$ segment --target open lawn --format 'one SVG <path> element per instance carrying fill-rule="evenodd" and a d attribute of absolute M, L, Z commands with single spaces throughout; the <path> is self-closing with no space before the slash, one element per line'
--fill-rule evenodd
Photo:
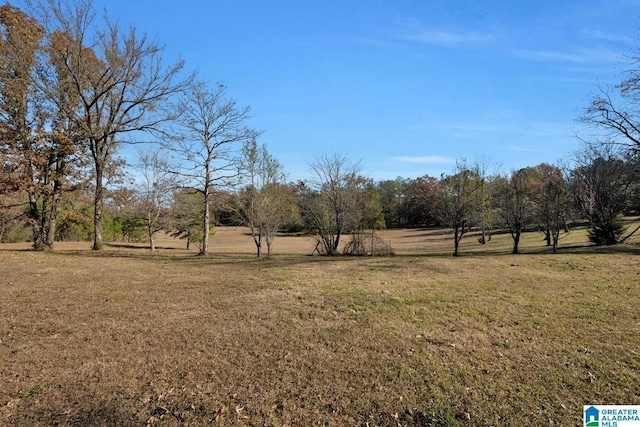
<path fill-rule="evenodd" d="M 162 240 L 154 255 L 137 245 L 113 244 L 97 254 L 88 250 L 90 244 L 60 244 L 55 252 L 31 252 L 26 245 L 0 245 L 0 425 L 120 426 L 165 425 L 252 425 L 256 426 L 313 425 L 458 425 L 467 426 L 582 425 L 582 404 L 640 404 L 640 239 L 612 248 L 588 248 L 583 230 L 562 236 L 560 254 L 548 254 L 539 232 L 525 235 L 521 255 L 510 255 L 510 236 L 496 234 L 489 245 L 479 246 L 474 235 L 464 239 L 460 257 L 453 259 L 451 236 L 439 230 L 391 230 L 379 234 L 392 245 L 397 256 L 376 258 L 310 257 L 315 239 L 305 236 L 276 238 L 273 260 L 255 260 L 252 241 L 238 228 L 217 228 L 209 257 L 198 257 L 180 241 Z"/>

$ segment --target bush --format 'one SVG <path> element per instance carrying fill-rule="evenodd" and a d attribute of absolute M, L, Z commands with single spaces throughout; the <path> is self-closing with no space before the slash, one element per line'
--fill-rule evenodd
<path fill-rule="evenodd" d="M 600 224 L 592 224 L 592 225 L 588 232 L 588 237 L 590 241 L 596 245 L 612 245 L 617 243 L 626 229 L 619 218 L 614 218 Z"/>

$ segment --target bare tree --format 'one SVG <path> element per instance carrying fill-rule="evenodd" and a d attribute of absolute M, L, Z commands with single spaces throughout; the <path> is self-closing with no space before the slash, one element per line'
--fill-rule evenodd
<path fill-rule="evenodd" d="M 261 256 L 263 237 L 267 245 L 267 257 L 271 259 L 272 251 L 272 244 L 278 230 L 291 216 L 295 207 L 293 190 L 284 184 L 286 177 L 281 164 L 269 153 L 264 145 L 259 147 L 254 139 L 245 144 L 242 151 L 243 156 L 242 169 L 247 184 L 239 193 L 239 205 L 236 210 L 243 224 L 249 227 L 251 235 L 256 246 L 257 257 Z"/>
<path fill-rule="evenodd" d="M 354 178 L 350 184 L 351 188 L 348 195 L 351 207 L 348 217 L 347 229 L 351 234 L 351 239 L 345 246 L 343 253 L 356 256 L 372 255 L 377 252 L 375 231 L 385 227 L 380 194 L 371 179 L 359 175 Z M 386 245 L 387 247 L 383 250 L 390 251 L 390 246 Z"/>
<path fill-rule="evenodd" d="M 155 250 L 155 242 L 154 237 L 157 232 L 166 228 L 169 220 L 170 203 L 172 202 L 172 192 L 175 187 L 175 176 L 168 171 L 168 164 L 164 154 L 158 150 L 154 150 L 149 152 L 140 152 L 139 157 L 140 161 L 139 168 L 142 173 L 142 180 L 138 187 L 139 198 L 141 203 L 141 208 L 146 220 L 146 225 L 151 252 Z"/>
<path fill-rule="evenodd" d="M 308 185 L 301 185 L 300 194 L 302 206 L 302 214 L 308 225 L 318 233 L 325 253 L 329 255 L 337 254 L 342 235 L 353 225 L 354 214 L 354 192 L 360 178 L 360 163 L 351 163 L 343 154 L 335 153 L 331 155 L 326 154 L 317 158 L 311 165 L 313 177 L 309 180 Z"/>
<path fill-rule="evenodd" d="M 173 170 L 183 181 L 183 185 L 196 191 L 202 196 L 202 242 L 200 254 L 207 255 L 209 248 L 211 198 L 215 188 L 231 187 L 239 181 L 239 153 L 243 144 L 256 138 L 260 133 L 246 126 L 249 116 L 249 107 L 238 107 L 236 100 L 227 97 L 225 85 L 219 84 L 212 89 L 203 82 L 195 82 L 181 98 L 175 109 L 181 113 L 174 123 L 172 143 L 166 147 L 173 152 L 175 163 Z"/>
<path fill-rule="evenodd" d="M 605 133 L 605 138 L 598 138 L 588 143 L 592 145 L 609 144 L 620 145 L 638 153 L 640 149 L 640 73 L 637 68 L 628 71 L 629 77 L 613 88 L 605 88 L 599 87 L 599 93 L 595 95 L 579 120 Z M 631 59 L 634 66 L 640 64 L 640 56 L 633 56 Z"/>
<path fill-rule="evenodd" d="M 125 142 L 134 142 L 133 137 L 141 132 L 156 130 L 161 124 L 172 117 L 172 111 L 162 107 L 169 97 L 182 91 L 190 81 L 190 77 L 182 78 L 183 61 L 165 67 L 162 57 L 163 48 L 132 27 L 125 30 L 105 18 L 105 22 L 97 23 L 91 1 L 80 0 L 68 2 L 49 1 L 36 3 L 32 7 L 39 12 L 49 41 L 47 48 L 52 62 L 64 66 L 64 76 L 67 80 L 69 89 L 79 102 L 70 104 L 59 99 L 55 88 L 57 75 L 52 74 L 50 69 L 42 68 L 39 74 L 39 88 L 49 101 L 54 103 L 74 125 L 79 131 L 92 159 L 95 182 L 94 213 L 94 250 L 100 249 L 102 245 L 102 216 L 104 204 L 104 180 L 107 167 L 120 145 Z"/>

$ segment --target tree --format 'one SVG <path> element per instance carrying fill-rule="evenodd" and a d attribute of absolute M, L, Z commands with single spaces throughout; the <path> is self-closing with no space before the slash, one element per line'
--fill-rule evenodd
<path fill-rule="evenodd" d="M 477 193 L 479 185 L 480 179 L 478 172 L 467 167 L 466 162 L 458 162 L 455 171 L 450 175 L 444 175 L 440 181 L 443 194 L 444 219 L 449 226 L 453 228 L 454 232 L 454 249 L 453 256 L 458 256 L 459 244 L 464 234 L 468 232 L 476 220 L 476 215 L 478 208 L 478 198 Z"/>
<path fill-rule="evenodd" d="M 209 246 L 211 197 L 215 188 L 231 187 L 239 181 L 238 154 L 244 143 L 254 140 L 260 133 L 247 127 L 246 123 L 249 118 L 249 107 L 239 108 L 235 99 L 227 97 L 225 85 L 219 84 L 211 90 L 204 82 L 194 82 L 181 98 L 175 109 L 181 113 L 174 121 L 176 128 L 173 132 L 172 142 L 167 148 L 173 152 L 176 161 L 172 171 L 179 176 L 185 186 L 199 193 L 202 198 L 202 242 L 200 254 L 207 255 Z"/>
<path fill-rule="evenodd" d="M 407 222 L 405 210 L 405 203 L 406 193 L 411 181 L 399 177 L 394 180 L 386 180 L 378 182 L 376 187 L 381 199 L 382 211 L 384 216 L 384 220 L 387 227 L 399 227 Z"/>
<path fill-rule="evenodd" d="M 343 154 L 335 153 L 331 155 L 325 154 L 317 158 L 311 166 L 313 176 L 307 183 L 303 183 L 299 187 L 302 217 L 310 228 L 318 233 L 324 252 L 328 255 L 337 255 L 342 235 L 355 227 L 360 207 L 355 201 L 358 193 L 358 186 L 362 184 L 363 180 L 359 173 L 360 167 L 359 163 L 351 163 Z"/>
<path fill-rule="evenodd" d="M 39 23 L 15 7 L 6 4 L 0 7 L 0 109 L 0 160 L 2 164 L 1 187 L 4 193 L 25 193 L 28 200 L 27 216 L 32 229 L 34 249 L 43 249 L 47 242 L 46 220 L 43 205 L 46 192 L 46 183 L 47 163 L 44 140 L 37 135 L 37 128 L 42 128 L 44 120 L 44 112 L 38 109 L 34 98 L 36 94 L 32 84 L 31 75 L 37 64 L 37 55 L 42 37 L 42 29 Z"/>
<path fill-rule="evenodd" d="M 169 219 L 170 203 L 172 200 L 172 191 L 175 186 L 175 176 L 169 173 L 167 160 L 159 150 L 148 152 L 140 152 L 139 156 L 140 162 L 139 167 L 142 174 L 142 181 L 138 187 L 138 191 L 140 202 L 140 207 L 146 220 L 146 225 L 150 248 L 151 252 L 155 250 L 155 242 L 154 237 L 157 232 L 165 229 L 168 225 Z"/>
<path fill-rule="evenodd" d="M 611 145 L 603 145 L 599 147 L 591 146 L 576 155 L 576 164 L 570 175 L 570 185 L 573 196 L 582 213 L 589 221 L 590 226 L 589 237 L 592 242 L 597 245 L 610 245 L 618 243 L 625 229 L 619 218 L 624 211 L 630 189 L 638 173 L 636 162 L 626 160 L 624 151 Z"/>
<path fill-rule="evenodd" d="M 539 177 L 539 181 L 533 191 L 533 195 L 536 207 L 536 220 L 544 234 L 547 245 L 553 247 L 553 253 L 557 253 L 557 248 L 560 232 L 567 227 L 567 221 L 570 210 L 570 194 L 563 176 L 561 168 L 543 163 L 535 167 L 535 169 Z"/>
<path fill-rule="evenodd" d="M 631 68 L 626 71 L 627 77 L 620 83 L 611 88 L 605 88 L 599 87 L 599 93 L 593 97 L 579 120 L 594 127 L 598 130 L 604 132 L 605 139 L 600 138 L 590 143 L 590 145 L 612 144 L 620 145 L 637 153 L 640 151 L 640 70 L 637 66 L 640 62 L 640 55 L 634 53 L 630 57 Z"/>
<path fill-rule="evenodd" d="M 343 253 L 350 255 L 364 256 L 369 254 L 373 255 L 376 250 L 375 231 L 379 229 L 385 228 L 385 224 L 380 195 L 372 180 L 362 176 L 357 176 L 353 183 L 350 197 L 351 199 L 352 211 L 350 215 L 350 219 L 346 230 L 351 232 L 351 238 L 344 248 Z M 390 247 L 384 247 L 385 254 L 390 251 Z M 366 242 L 368 237 L 371 242 Z"/>
<path fill-rule="evenodd" d="M 12 243 L 25 240 L 29 234 L 29 230 L 24 227 L 24 223 L 20 219 L 23 214 L 22 201 L 14 198 L 13 195 L 0 193 L 0 243 Z"/>
<path fill-rule="evenodd" d="M 47 48 L 52 63 L 64 65 L 64 73 L 53 74 L 47 67 L 39 70 L 39 89 L 78 130 L 91 156 L 95 183 L 94 208 L 94 250 L 100 249 L 103 241 L 102 219 L 105 192 L 104 185 L 105 173 L 119 146 L 125 142 L 125 134 L 131 138 L 143 132 L 157 130 L 159 125 L 172 117 L 171 110 L 163 108 L 164 103 L 173 95 L 182 91 L 190 81 L 190 77 L 180 80 L 183 61 L 165 67 L 162 57 L 163 48 L 148 39 L 145 33 L 141 35 L 132 27 L 125 31 L 105 18 L 104 30 L 96 22 L 91 2 L 81 0 L 65 3 L 49 0 L 45 4 L 37 3 L 37 10 L 41 11 L 47 37 L 49 41 Z M 78 102 L 69 103 L 59 97 L 57 79 L 64 75 L 68 89 Z"/>
<path fill-rule="evenodd" d="M 428 175 L 424 175 L 409 182 L 406 187 L 405 196 L 405 211 L 409 219 L 409 225 L 438 225 L 442 222 L 443 216 L 443 193 L 441 184 L 438 179 Z"/>
<path fill-rule="evenodd" d="M 533 220 L 535 207 L 533 193 L 534 184 L 539 178 L 535 169 L 528 167 L 513 172 L 509 178 L 504 180 L 500 190 L 501 200 L 501 212 L 502 218 L 512 237 L 513 241 L 513 254 L 518 254 L 520 240 L 522 233 L 525 229 Z"/>
<path fill-rule="evenodd" d="M 496 179 L 495 172 L 492 176 L 487 169 L 492 166 L 492 162 L 487 158 L 482 158 L 474 163 L 473 170 L 477 171 L 479 180 L 478 183 L 477 195 L 478 201 L 477 222 L 481 230 L 481 235 L 479 242 L 483 245 L 487 243 L 487 240 L 491 240 L 491 232 L 496 214 L 495 207 L 492 198 L 493 193 L 492 188 Z M 495 165 L 497 171 L 498 165 Z"/>
<path fill-rule="evenodd" d="M 245 144 L 242 150 L 243 158 L 242 169 L 246 182 L 245 187 L 239 192 L 237 212 L 242 223 L 248 227 L 256 247 L 257 257 L 261 256 L 263 237 L 267 245 L 267 257 L 272 258 L 272 244 L 278 230 L 292 215 L 294 208 L 295 194 L 290 187 L 283 185 L 286 177 L 281 164 L 269 153 L 264 145 L 259 147 L 254 138 Z"/>
<path fill-rule="evenodd" d="M 203 216 L 201 212 L 202 205 L 201 196 L 198 192 L 188 189 L 179 188 L 173 191 L 173 203 L 171 209 L 171 219 L 168 229 L 172 237 L 177 237 L 186 240 L 186 249 L 189 250 L 192 242 L 197 242 L 201 244 L 203 240 L 202 235 L 202 222 Z"/>

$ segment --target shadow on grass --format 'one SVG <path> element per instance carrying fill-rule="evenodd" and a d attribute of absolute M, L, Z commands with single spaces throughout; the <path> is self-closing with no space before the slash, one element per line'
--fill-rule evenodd
<path fill-rule="evenodd" d="M 31 408 L 28 412 L 23 412 L 13 419 L 9 418 L 8 421 L 15 425 L 49 425 L 53 426 L 57 425 L 72 426 L 117 426 L 140 425 L 140 420 L 137 418 L 135 413 L 128 413 L 121 408 L 116 402 L 94 402 L 91 408 L 84 407 L 71 413 L 61 414 L 60 411 L 53 408 L 36 406 Z"/>
<path fill-rule="evenodd" d="M 386 256 L 347 256 L 343 255 L 331 256 L 311 256 L 303 254 L 277 254 L 271 260 L 263 257 L 257 258 L 254 254 L 240 253 L 216 253 L 203 256 L 195 253 L 153 253 L 146 251 L 124 249 L 120 250 L 90 251 L 71 251 L 51 252 L 51 255 L 63 257 L 87 257 L 122 259 L 134 259 L 143 262 L 160 262 L 179 265 L 191 265 L 195 267 L 218 266 L 226 266 L 238 268 L 248 267 L 272 270 L 297 265 L 316 265 L 324 263 L 358 263 L 364 261 L 378 259 L 392 259 L 405 260 L 413 258 L 451 259 L 513 257 L 521 257 L 545 255 L 551 257 L 558 255 L 610 255 L 614 254 L 635 255 L 640 255 L 640 244 L 620 244 L 611 246 L 578 245 L 559 247 L 557 254 L 553 254 L 551 247 L 529 248 L 524 249 L 518 254 L 514 256 L 510 248 L 498 249 L 477 249 L 460 251 L 458 257 L 453 257 L 451 251 L 438 251 L 409 253 Z"/>
<path fill-rule="evenodd" d="M 149 246 L 146 246 L 138 244 L 112 242 L 102 244 L 106 247 L 119 248 L 137 250 L 143 250 L 151 253 Z M 160 246 L 156 245 L 156 250 L 182 251 L 187 250 L 182 248 Z"/>

